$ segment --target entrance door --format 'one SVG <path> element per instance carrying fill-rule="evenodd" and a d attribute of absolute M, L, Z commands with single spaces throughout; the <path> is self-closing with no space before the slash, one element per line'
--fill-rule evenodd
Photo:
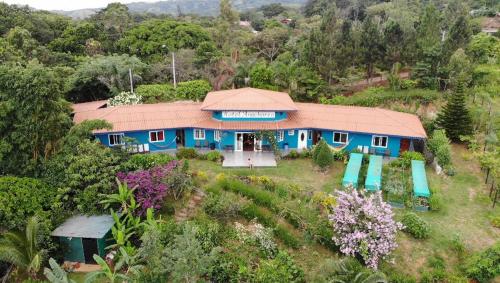
<path fill-rule="evenodd" d="M 185 133 L 183 129 L 178 129 L 180 130 L 176 130 L 176 143 L 178 147 L 181 146 L 185 146 Z"/>
<path fill-rule="evenodd" d="M 321 131 L 313 130 L 313 145 L 316 145 L 321 139 Z"/>
<path fill-rule="evenodd" d="M 83 251 L 84 253 L 85 263 L 90 264 L 94 264 L 96 263 L 93 258 L 93 254 L 98 254 L 97 240 L 96 239 L 86 238 L 82 238 Z"/>
<path fill-rule="evenodd" d="M 400 142 L 400 153 L 402 153 L 408 151 L 410 148 L 410 140 L 408 139 L 401 139 Z"/>
<path fill-rule="evenodd" d="M 298 149 L 303 149 L 307 148 L 307 130 L 299 130 L 298 133 Z"/>
<path fill-rule="evenodd" d="M 254 151 L 255 138 L 254 134 L 249 133 L 245 133 L 244 135 L 243 133 L 243 151 Z"/>

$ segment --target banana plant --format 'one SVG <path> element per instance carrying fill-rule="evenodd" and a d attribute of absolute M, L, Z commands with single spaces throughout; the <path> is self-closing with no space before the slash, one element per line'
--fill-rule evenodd
<path fill-rule="evenodd" d="M 62 268 L 61 269 L 60 265 L 52 258 L 49 259 L 49 264 L 51 268 L 45 268 L 44 270 L 44 274 L 48 281 L 52 283 L 75 283 L 77 282 L 73 280 L 68 278 L 67 272 Z"/>
<path fill-rule="evenodd" d="M 93 257 L 95 261 L 101 268 L 101 269 L 97 271 L 91 272 L 85 277 L 85 283 L 102 282 L 101 278 L 105 278 L 106 282 L 112 283 L 119 282 L 131 282 L 130 277 L 125 274 L 119 273 L 123 265 L 124 261 L 118 261 L 115 266 L 114 269 L 109 266 L 104 259 L 97 255 L 94 255 Z"/>

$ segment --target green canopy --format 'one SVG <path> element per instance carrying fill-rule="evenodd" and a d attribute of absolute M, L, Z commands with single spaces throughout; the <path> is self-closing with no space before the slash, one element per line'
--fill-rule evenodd
<path fill-rule="evenodd" d="M 430 193 L 426 176 L 425 165 L 424 161 L 414 160 L 411 161 L 412 167 L 413 190 L 415 198 L 416 197 L 430 197 Z"/>
<path fill-rule="evenodd" d="M 381 190 L 382 170 L 382 156 L 372 155 L 371 155 L 369 160 L 369 164 L 367 173 L 367 177 L 365 183 L 365 189 L 371 191 Z"/>
<path fill-rule="evenodd" d="M 358 177 L 363 157 L 363 155 L 359 153 L 352 153 L 351 152 L 349 161 L 347 166 L 346 169 L 342 183 L 343 187 L 349 187 L 347 186 L 351 185 L 355 188 L 357 188 L 358 184 Z"/>

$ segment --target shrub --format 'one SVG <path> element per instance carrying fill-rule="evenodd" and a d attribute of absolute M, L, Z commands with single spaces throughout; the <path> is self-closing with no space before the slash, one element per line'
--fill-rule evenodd
<path fill-rule="evenodd" d="M 500 275 L 500 243 L 496 243 L 496 244 L 489 248 L 481 252 L 475 254 L 467 260 L 465 265 L 466 269 L 465 270 L 468 277 L 479 281 L 480 282 L 487 282 L 491 279 L 496 277 L 496 276 Z"/>
<path fill-rule="evenodd" d="M 203 100 L 208 92 L 212 90 L 210 83 L 204 80 L 193 80 L 179 83 L 176 89 L 176 95 L 178 98 L 187 99 L 195 101 L 199 101 Z"/>
<path fill-rule="evenodd" d="M 287 230 L 287 229 L 280 225 L 279 225 L 275 227 L 274 232 L 274 233 L 278 239 L 279 239 L 287 246 L 295 249 L 299 248 L 300 244 L 299 240 Z"/>
<path fill-rule="evenodd" d="M 246 243 L 255 244 L 259 247 L 266 257 L 270 258 L 274 258 L 277 252 L 277 246 L 273 239 L 272 234 L 273 233 L 271 228 L 266 228 L 260 224 L 254 221 L 250 221 L 252 222 L 247 227 L 240 223 L 235 222 L 235 227 L 238 239 Z"/>
<path fill-rule="evenodd" d="M 300 157 L 301 157 L 299 153 L 295 150 L 291 150 L 285 157 L 285 158 L 292 159 L 296 159 Z"/>
<path fill-rule="evenodd" d="M 260 261 L 260 264 L 255 273 L 255 278 L 257 282 L 305 282 L 304 273 L 302 269 L 294 263 L 293 259 L 284 251 L 280 251 L 276 257 L 277 258 Z"/>
<path fill-rule="evenodd" d="M 211 151 L 206 154 L 206 158 L 208 161 L 217 162 L 221 161 L 222 157 L 222 154 L 218 151 L 212 150 L 214 151 Z"/>
<path fill-rule="evenodd" d="M 125 91 L 120 93 L 114 97 L 110 99 L 109 100 L 109 104 L 110 106 L 131 105 L 140 104 L 142 100 L 141 96 L 135 93 L 127 92 L 126 93 Z"/>
<path fill-rule="evenodd" d="M 333 213 L 330 217 L 335 235 L 333 238 L 336 244 L 340 246 L 340 251 L 345 254 L 353 256 L 360 255 L 369 267 L 376 269 L 379 261 L 389 254 L 397 247 L 396 240 L 396 233 L 404 227 L 401 224 L 393 220 L 393 213 L 390 206 L 382 200 L 381 191 L 365 196 L 363 192 L 352 189 L 347 192 L 341 191 L 337 191 L 337 206 L 334 207 Z"/>
<path fill-rule="evenodd" d="M 0 177 L 0 228 L 19 230 L 24 228 L 26 221 L 30 216 L 37 215 L 50 210 L 56 196 L 56 190 L 39 180 L 30 178 L 8 177 Z"/>
<path fill-rule="evenodd" d="M 390 163 L 391 166 L 405 168 L 410 168 L 411 166 L 411 161 L 414 160 L 418 160 L 425 161 L 424 157 L 421 153 L 412 151 L 407 151 L 403 153 L 399 156 L 401 157 Z"/>
<path fill-rule="evenodd" d="M 441 210 L 443 205 L 442 200 L 441 194 L 433 192 L 435 193 L 432 193 L 429 199 L 429 206 L 432 211 L 437 211 Z"/>
<path fill-rule="evenodd" d="M 129 171 L 144 170 L 149 169 L 153 167 L 166 164 L 171 161 L 177 159 L 173 156 L 168 154 L 154 153 L 148 154 L 136 154 L 131 156 L 129 160 L 122 164 L 121 169 L 123 171 Z"/>
<path fill-rule="evenodd" d="M 450 142 L 446 135 L 444 130 L 435 130 L 433 133 L 431 138 L 427 141 L 427 146 L 437 159 L 437 161 L 440 165 L 444 167 L 451 164 L 451 151 Z"/>
<path fill-rule="evenodd" d="M 322 140 L 318 145 L 316 157 L 314 160 L 315 162 L 320 168 L 324 169 L 328 167 L 332 164 L 333 160 L 333 156 L 332 152 L 327 143 Z"/>
<path fill-rule="evenodd" d="M 343 161 L 348 156 L 348 152 L 345 150 L 344 149 L 337 151 L 333 151 L 333 159 L 339 161 Z"/>
<path fill-rule="evenodd" d="M 500 216 L 496 216 L 491 219 L 491 223 L 493 227 L 500 228 Z"/>
<path fill-rule="evenodd" d="M 417 215 L 414 213 L 405 213 L 402 219 L 402 224 L 405 226 L 403 230 L 418 239 L 424 239 L 429 237 L 430 233 L 430 227 L 428 223 L 423 220 Z"/>
<path fill-rule="evenodd" d="M 237 216 L 241 209 L 241 206 L 238 200 L 238 197 L 232 194 L 225 193 L 221 194 L 209 193 L 205 199 L 203 203 L 203 208 L 205 212 L 209 215 L 222 219 L 227 218 L 231 218 Z"/>
<path fill-rule="evenodd" d="M 150 84 L 148 85 L 141 85 L 136 88 L 136 93 L 142 97 L 144 103 L 151 103 L 166 102 L 175 100 L 176 96 L 175 95 L 175 90 L 171 84 Z"/>
<path fill-rule="evenodd" d="M 182 159 L 193 159 L 198 157 L 198 152 L 193 148 L 189 148 L 183 147 L 178 149 L 176 154 L 177 158 Z"/>
<path fill-rule="evenodd" d="M 392 272 L 389 276 L 389 282 L 394 283 L 417 283 L 417 280 L 413 277 L 412 276 L 407 274 L 403 274 Z"/>
<path fill-rule="evenodd" d="M 266 207 L 272 210 L 276 211 L 277 205 L 275 198 L 273 194 L 269 192 L 256 189 L 252 187 L 237 180 L 226 180 L 219 183 L 220 187 L 225 190 L 234 192 L 249 198 L 253 200 L 257 205 Z"/>

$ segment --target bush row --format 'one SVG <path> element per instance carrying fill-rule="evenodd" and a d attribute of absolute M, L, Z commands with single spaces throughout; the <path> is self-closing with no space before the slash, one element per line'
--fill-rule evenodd
<path fill-rule="evenodd" d="M 221 153 L 219 151 L 213 150 L 208 152 L 204 154 L 199 153 L 196 149 L 192 148 L 179 148 L 176 154 L 177 158 L 182 159 L 195 159 L 206 160 L 214 162 L 217 162 L 222 161 L 223 157 Z"/>

